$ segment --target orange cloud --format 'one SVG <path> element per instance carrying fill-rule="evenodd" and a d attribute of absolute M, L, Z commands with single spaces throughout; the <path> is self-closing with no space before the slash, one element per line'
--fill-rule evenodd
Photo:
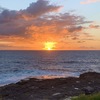
<path fill-rule="evenodd" d="M 88 4 L 98 2 L 100 2 L 100 0 L 84 0 L 86 1 L 82 1 L 81 4 Z"/>
<path fill-rule="evenodd" d="M 30 5 L 30 6 L 23 10 L 17 11 L 12 11 L 4 9 L 2 9 L 2 11 L 0 14 L 0 41 L 8 41 L 4 43 L 6 44 L 0 44 L 0 49 L 29 49 L 40 50 L 44 48 L 44 43 L 48 42 L 52 42 L 57 43 L 55 47 L 55 49 L 70 49 L 75 48 L 75 49 L 83 42 L 77 43 L 77 41 L 80 41 L 80 38 L 84 38 L 82 37 L 83 35 L 85 39 L 89 37 L 89 35 L 84 33 L 85 26 L 84 28 L 83 26 L 84 24 L 91 23 L 90 21 L 85 21 L 85 18 L 76 14 L 74 14 L 71 12 L 69 12 L 61 14 L 62 13 L 53 14 L 52 12 L 55 12 L 59 10 L 62 6 L 58 6 L 50 4 L 49 3 L 48 1 L 44 0 L 38 0 L 38 1 L 31 4 Z M 48 14 L 51 12 L 52 14 Z"/>

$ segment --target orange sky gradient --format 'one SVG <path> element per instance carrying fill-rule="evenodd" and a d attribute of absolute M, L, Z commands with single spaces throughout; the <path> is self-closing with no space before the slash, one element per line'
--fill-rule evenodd
<path fill-rule="evenodd" d="M 61 8 L 62 10 L 63 8 L 62 4 L 61 6 L 51 4 L 47 1 L 43 0 L 42 1 L 38 0 L 39 1 L 34 2 L 27 8 L 22 10 L 16 11 L 4 9 L 0 14 L 0 50 L 100 50 L 100 26 L 97 22 L 89 20 L 85 20 L 87 19 L 85 17 L 70 11 L 63 13 L 60 12 Z M 43 4 L 43 6 L 38 6 L 41 4 Z M 38 11 L 37 9 L 38 7 Z"/>

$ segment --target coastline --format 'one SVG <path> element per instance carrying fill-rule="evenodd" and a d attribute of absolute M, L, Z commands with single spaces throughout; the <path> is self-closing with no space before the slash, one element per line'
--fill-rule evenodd
<path fill-rule="evenodd" d="M 67 73 L 69 74 L 64 75 L 66 74 L 62 75 L 55 75 L 57 74 L 53 75 L 48 75 L 50 74 L 44 75 L 32 75 L 34 76 L 31 75 L 27 76 L 29 75 L 24 76 L 20 76 L 20 78 L 18 75 L 17 80 L 15 76 L 15 78 L 10 78 L 10 80 L 5 82 L 1 82 L 0 84 L 0 88 L 1 87 L 11 84 L 15 84 L 23 80 L 24 82 L 24 80 L 28 80 L 32 78 L 35 79 L 43 80 L 46 79 L 51 79 L 62 78 L 75 77 L 79 77 L 81 75 L 79 73 L 75 74 L 76 73 Z M 2 81 L 2 80 L 1 79 L 1 81 Z"/>
<path fill-rule="evenodd" d="M 3 100 L 62 100 L 66 98 L 67 97 L 73 96 L 77 96 L 81 94 L 83 94 L 85 93 L 84 89 L 86 89 L 90 88 L 94 91 L 92 92 L 95 93 L 100 92 L 100 73 L 92 72 L 86 72 L 88 73 L 81 74 L 79 78 L 75 77 L 62 78 L 48 79 L 41 79 L 31 78 L 27 80 L 22 80 L 16 83 L 14 83 L 4 86 L 0 87 L 0 96 L 2 99 Z"/>

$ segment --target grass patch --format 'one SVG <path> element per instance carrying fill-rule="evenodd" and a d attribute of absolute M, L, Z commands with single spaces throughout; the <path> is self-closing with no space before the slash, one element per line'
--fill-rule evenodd
<path fill-rule="evenodd" d="M 88 95 L 81 95 L 77 97 L 70 99 L 73 100 L 100 100 L 100 93 L 96 93 L 98 94 Z"/>

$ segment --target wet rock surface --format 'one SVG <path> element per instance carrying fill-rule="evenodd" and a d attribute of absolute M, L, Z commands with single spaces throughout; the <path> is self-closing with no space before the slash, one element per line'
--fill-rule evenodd
<path fill-rule="evenodd" d="M 81 74 L 79 78 L 70 77 L 68 78 L 64 78 L 48 79 L 43 80 L 32 78 L 31 78 L 28 80 L 23 80 L 15 84 L 11 84 L 1 87 L 0 88 L 0 96 L 2 99 L 3 100 L 64 100 L 66 97 L 75 96 L 82 94 L 89 94 L 93 93 L 100 92 L 100 73 L 93 72 L 89 72 L 87 73 Z"/>

